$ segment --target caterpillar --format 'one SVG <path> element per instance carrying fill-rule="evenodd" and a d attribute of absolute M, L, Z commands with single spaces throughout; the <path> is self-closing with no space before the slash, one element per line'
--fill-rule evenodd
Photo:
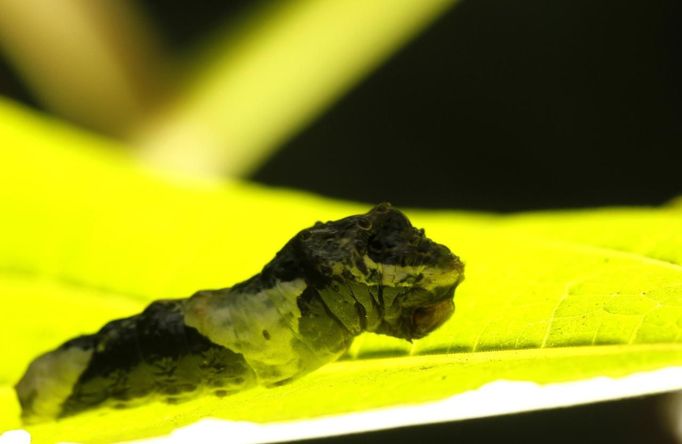
<path fill-rule="evenodd" d="M 448 248 L 427 238 L 423 229 L 415 229 L 404 214 L 385 202 L 366 213 L 324 223 L 319 222 L 295 235 L 258 274 L 230 288 L 200 291 L 186 299 L 155 300 L 139 314 L 107 323 L 97 333 L 79 336 L 36 358 L 15 387 L 26 424 L 66 417 L 97 406 L 128 407 L 155 397 L 173 403 L 207 392 L 223 396 L 258 385 L 273 386 L 286 383 L 340 357 L 349 347 L 354 337 L 365 331 L 411 340 L 423 337 L 444 323 L 454 312 L 454 291 L 463 278 L 464 264 Z"/>

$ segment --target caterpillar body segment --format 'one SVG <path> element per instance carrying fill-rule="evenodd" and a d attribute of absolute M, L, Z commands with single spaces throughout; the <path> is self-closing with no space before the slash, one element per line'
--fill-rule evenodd
<path fill-rule="evenodd" d="M 337 358 L 345 352 L 358 334 L 368 331 L 411 340 L 425 336 L 446 321 L 454 311 L 453 292 L 463 278 L 463 264 L 449 249 L 426 238 L 423 231 L 414 228 L 403 214 L 387 204 L 380 204 L 366 214 L 314 225 L 293 237 L 257 275 L 230 288 L 200 291 L 188 298 L 154 301 L 141 314 L 109 322 L 98 333 L 77 337 L 35 359 L 16 386 L 24 421 L 30 423 L 68 416 L 96 406 L 127 407 L 155 397 L 176 403 L 205 392 L 222 396 L 258 385 L 278 385 L 299 377 Z"/>

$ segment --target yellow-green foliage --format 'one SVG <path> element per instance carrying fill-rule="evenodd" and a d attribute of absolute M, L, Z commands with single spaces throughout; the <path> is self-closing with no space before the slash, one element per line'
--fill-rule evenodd
<path fill-rule="evenodd" d="M 682 214 L 678 207 L 654 209 L 631 208 L 502 216 L 459 212 L 407 211 L 416 225 L 425 227 L 429 237 L 446 244 L 466 262 L 466 279 L 456 293 L 457 313 L 443 328 L 415 344 L 368 334 L 357 341 L 347 359 L 328 366 L 289 385 L 271 389 L 260 388 L 225 398 L 204 397 L 179 405 L 152 404 L 123 411 L 98 410 L 69 419 L 28 428 L 37 442 L 58 440 L 98 442 L 154 436 L 207 416 L 258 421 L 286 420 L 440 399 L 500 379 L 558 382 L 604 375 L 613 377 L 682 363 Z M 154 298 L 185 297 L 199 289 L 228 286 L 255 273 L 296 231 L 313 223 L 367 210 L 368 206 L 324 199 L 305 194 L 234 182 L 214 183 L 165 176 L 142 169 L 108 142 L 38 119 L 0 103 L 0 181 L 0 294 L 1 302 L 0 431 L 20 426 L 18 406 L 11 388 L 32 358 L 76 334 L 91 332 L 109 319 L 133 314 Z"/>

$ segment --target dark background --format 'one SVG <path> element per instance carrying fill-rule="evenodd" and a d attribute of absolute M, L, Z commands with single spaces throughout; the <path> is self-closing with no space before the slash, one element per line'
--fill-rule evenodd
<path fill-rule="evenodd" d="M 682 85 L 682 3 L 678 0 L 625 1 L 621 0 L 464 0 L 285 145 L 252 175 L 252 179 L 263 183 L 305 189 L 326 195 L 369 202 L 390 201 L 399 206 L 458 208 L 506 211 L 611 205 L 658 205 L 682 193 Z M 318 441 L 323 442 L 409 442 L 417 440 L 471 442 L 674 442 L 672 435 L 662 426 L 663 395 L 580 407 L 372 433 Z M 253 1 L 206 1 L 188 8 L 186 1 L 140 2 L 172 52 L 185 53 L 207 35 L 253 6 Z M 0 61 L 0 92 L 37 107 L 37 103 L 6 62 Z"/>
<path fill-rule="evenodd" d="M 399 205 L 512 211 L 516 210 L 632 204 L 659 204 L 682 192 L 680 175 L 682 138 L 682 1 L 578 0 L 465 0 L 333 107 L 315 123 L 293 139 L 253 176 L 264 183 L 299 187 L 334 196 L 374 202 L 388 200 Z"/>

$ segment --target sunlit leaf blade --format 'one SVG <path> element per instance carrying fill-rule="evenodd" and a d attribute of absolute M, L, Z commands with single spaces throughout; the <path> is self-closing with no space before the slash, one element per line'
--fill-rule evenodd
<path fill-rule="evenodd" d="M 369 334 L 360 338 L 347 357 L 289 385 L 271 389 L 260 388 L 222 399 L 204 397 L 179 405 L 152 404 L 123 411 L 98 410 L 66 420 L 29 427 L 37 442 L 58 440 L 99 442 L 157 436 L 205 417 L 269 422 L 307 418 L 443 399 L 500 379 L 535 381 L 539 383 L 570 381 L 602 376 L 615 377 L 682 364 L 682 277 L 679 209 L 665 208 L 530 214 L 506 217 L 474 213 L 409 211 L 413 221 L 435 239 L 450 246 L 466 262 L 466 278 L 456 295 L 457 311 L 451 321 L 429 337 L 414 344 Z M 0 153 L 0 215 L 0 291 L 3 307 L 0 329 L 4 364 L 0 367 L 0 429 L 19 427 L 18 407 L 11 387 L 32 357 L 75 334 L 92 331 L 108 319 L 135 313 L 152 299 L 187 296 L 199 288 L 227 286 L 257 271 L 293 233 L 319 219 L 326 220 L 365 210 L 367 205 L 344 203 L 288 191 L 268 189 L 241 183 L 201 183 L 148 172 L 110 150 L 110 143 L 34 117 L 3 103 L 0 107 L 0 141 L 11 149 Z"/>

